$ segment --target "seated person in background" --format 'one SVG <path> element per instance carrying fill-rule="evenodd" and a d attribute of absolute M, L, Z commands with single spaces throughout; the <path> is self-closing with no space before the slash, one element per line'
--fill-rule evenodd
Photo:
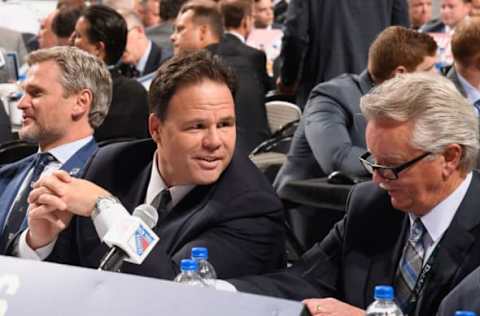
<path fill-rule="evenodd" d="M 470 16 L 473 17 L 480 17 L 480 0 L 472 0 L 471 3 L 472 9 L 471 7 Z"/>
<path fill-rule="evenodd" d="M 142 23 L 145 28 L 155 26 L 160 23 L 159 8 L 159 0 L 134 0 L 133 3 L 133 9 L 138 15 Z"/>
<path fill-rule="evenodd" d="M 432 13 L 432 0 L 408 0 L 409 4 L 409 10 L 410 24 L 411 22 L 410 28 L 417 30 L 427 22 L 431 19 Z"/>
<path fill-rule="evenodd" d="M 234 82 L 228 69 L 206 51 L 173 58 L 161 66 L 151 86 L 149 128 L 153 139 L 102 147 L 89 165 L 84 177 L 89 181 L 71 178 L 65 173 L 57 173 L 45 180 L 41 179 L 29 198 L 34 206 L 30 214 L 26 243 L 36 250 L 53 242 L 55 246 L 47 260 L 96 268 L 108 248 L 101 244 L 102 235 L 98 236 L 96 231 L 105 232 L 101 217 L 102 207 L 92 213 L 102 199 L 112 202 L 111 195 L 116 196 L 130 212 L 140 203 L 155 204 L 157 195 L 170 194 L 171 199 L 160 212 L 160 219 L 154 231 L 161 239 L 141 266 L 124 263 L 123 272 L 167 279 L 173 279 L 177 273 L 180 260 L 190 256 L 191 247 L 204 246 L 209 249 L 209 259 L 219 276 L 223 278 L 270 271 L 283 266 L 285 256 L 282 205 L 268 182 L 249 159 L 235 150 Z M 50 221 L 58 216 L 59 223 Z"/>
<path fill-rule="evenodd" d="M 478 313 L 480 310 L 480 286 L 479 288 L 480 280 L 480 267 L 478 267 L 458 284 L 445 298 L 442 302 L 436 315 L 439 316 L 448 316 L 455 315 L 455 311 L 474 311 Z"/>
<path fill-rule="evenodd" d="M 17 232 L 26 227 L 26 211 L 28 207 L 27 198 L 31 188 L 30 183 L 38 178 L 42 171 L 61 169 L 77 176 L 81 175 L 84 165 L 95 151 L 97 146 L 92 136 L 95 129 L 101 124 L 107 113 L 111 99 L 111 82 L 110 75 L 105 65 L 95 57 L 76 48 L 64 46 L 38 50 L 30 54 L 26 60 L 29 66 L 28 77 L 23 83 L 24 95 L 17 106 L 23 113 L 22 125 L 19 134 L 20 139 L 39 144 L 39 153 L 0 168 L 0 226 L 2 230 L 0 237 L 0 253 L 5 255 L 5 249 Z"/>
<path fill-rule="evenodd" d="M 469 15 L 471 8 L 471 0 L 442 0 L 441 5 L 441 12 L 440 10 L 441 18 L 439 19 L 434 19 L 428 22 L 423 26 L 418 31 L 425 32 L 453 33 L 455 28 L 463 19 Z"/>
<path fill-rule="evenodd" d="M 271 0 L 254 0 L 254 8 L 253 12 L 254 24 L 255 28 L 266 29 L 271 29 L 274 19 L 273 8 L 273 4 Z"/>
<path fill-rule="evenodd" d="M 268 89 L 267 85 L 268 77 L 266 73 L 266 57 L 264 53 L 248 46 L 244 42 L 252 27 L 252 0 L 230 0 L 221 2 L 219 10 L 216 3 L 210 0 L 193 0 L 186 3 L 181 9 L 175 23 L 175 30 L 171 38 L 175 55 L 186 52 L 205 48 L 221 58 L 234 72 L 238 81 L 238 89 L 235 99 L 235 109 L 237 121 L 237 148 L 247 154 L 259 144 L 270 136 L 265 107 L 265 94 Z M 222 13 L 225 26 L 228 31 L 224 37 L 224 25 L 222 25 Z"/>
<path fill-rule="evenodd" d="M 447 78 L 451 79 L 461 94 L 475 107 L 478 115 L 480 108 L 480 26 L 480 18 L 471 18 L 464 21 L 457 27 L 452 39 L 451 44 L 454 61 L 453 65 L 447 74 Z"/>
<path fill-rule="evenodd" d="M 75 29 L 75 25 L 81 14 L 83 7 L 64 7 L 66 8 L 59 9 L 57 13 L 54 17 L 52 21 L 51 27 L 52 31 L 57 38 L 57 45 L 70 45 L 70 38 Z"/>
<path fill-rule="evenodd" d="M 366 123 L 360 111 L 360 98 L 367 93 L 374 86 L 401 73 L 419 71 L 429 71 L 433 69 L 437 45 L 430 36 L 399 26 L 392 26 L 383 31 L 370 46 L 368 68 L 359 75 L 351 74 L 345 74 L 324 83 L 319 84 L 312 90 L 299 125 L 294 135 L 287 159 L 277 175 L 274 185 L 276 191 L 280 193 L 287 181 L 327 176 L 334 171 L 339 171 L 354 178 L 368 175 L 357 158 L 367 151 L 365 143 L 365 127 Z"/>
<path fill-rule="evenodd" d="M 327 237 L 313 247 L 288 270 L 264 276 L 254 276 L 230 281 L 238 290 L 299 300 L 306 299 L 305 303 L 313 315 L 365 315 L 363 310 L 373 301 L 373 287 L 380 284 L 392 284 L 395 288 L 395 295 L 404 313 L 411 316 L 435 315 L 440 302 L 449 291 L 480 264 L 480 201 L 478 194 L 480 187 L 480 174 L 472 170 L 476 162 L 479 147 L 478 120 L 471 105 L 458 93 L 450 81 L 436 74 L 416 73 L 396 76 L 377 87 L 361 99 L 361 109 L 368 122 L 366 134 L 368 153 L 362 156 L 365 167 L 372 173 L 373 181 L 354 186 L 347 205 L 345 218 L 337 223 Z"/>
<path fill-rule="evenodd" d="M 92 5 L 83 11 L 76 24 L 72 39 L 73 45 L 96 56 L 107 64 L 112 77 L 113 93 L 111 106 L 107 116 L 101 126 L 96 130 L 94 135 L 96 140 L 100 141 L 115 138 L 148 138 L 147 120 L 148 116 L 148 103 L 146 90 L 140 83 L 133 79 L 121 75 L 119 70 L 116 66 L 123 54 L 126 45 L 128 29 L 125 21 L 121 15 L 111 8 L 101 5 Z"/>
<path fill-rule="evenodd" d="M 151 73 L 157 70 L 163 60 L 161 48 L 146 37 L 144 28 L 140 19 L 134 11 L 122 11 L 120 12 L 126 21 L 128 29 L 127 43 L 125 50 L 121 59 L 122 63 L 120 66 L 122 73 L 129 77 L 141 77 Z"/>

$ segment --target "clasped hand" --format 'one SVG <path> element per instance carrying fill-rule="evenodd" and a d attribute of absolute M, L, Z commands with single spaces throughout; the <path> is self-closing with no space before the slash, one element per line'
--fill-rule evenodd
<path fill-rule="evenodd" d="M 42 177 L 34 184 L 28 199 L 30 205 L 28 215 L 29 231 L 27 235 L 27 242 L 32 249 L 36 249 L 45 246 L 55 240 L 60 232 L 67 228 L 73 216 L 73 215 L 86 216 L 90 216 L 95 206 L 95 203 L 98 197 L 111 195 L 110 193 L 102 188 L 86 180 L 74 178 L 66 172 L 58 169 L 48 176 Z"/>

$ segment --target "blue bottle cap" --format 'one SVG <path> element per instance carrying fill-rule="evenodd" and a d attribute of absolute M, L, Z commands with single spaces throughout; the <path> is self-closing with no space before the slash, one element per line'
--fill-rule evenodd
<path fill-rule="evenodd" d="M 394 296 L 394 291 L 392 286 L 386 285 L 378 285 L 380 286 L 375 286 L 374 291 L 374 299 L 380 299 L 393 300 Z"/>
<path fill-rule="evenodd" d="M 455 314 L 455 316 L 476 316 L 476 313 L 472 311 L 456 311 Z"/>
<path fill-rule="evenodd" d="M 192 258 L 197 259 L 208 259 L 208 249 L 205 247 L 193 247 L 191 253 Z"/>
<path fill-rule="evenodd" d="M 198 267 L 198 265 L 196 261 L 191 259 L 182 259 L 180 264 L 180 268 L 182 272 L 191 271 L 197 271 Z"/>

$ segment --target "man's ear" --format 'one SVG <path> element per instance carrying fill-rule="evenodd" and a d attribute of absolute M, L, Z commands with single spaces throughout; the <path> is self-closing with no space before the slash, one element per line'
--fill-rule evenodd
<path fill-rule="evenodd" d="M 401 65 L 397 66 L 392 72 L 390 78 L 392 78 L 399 74 L 403 74 L 408 72 L 405 66 Z"/>
<path fill-rule="evenodd" d="M 162 127 L 162 123 L 156 114 L 152 113 L 149 115 L 148 124 L 149 132 L 152 138 L 157 144 L 162 142 L 161 141 L 161 135 L 160 131 Z"/>
<path fill-rule="evenodd" d="M 95 55 L 100 59 L 104 61 L 107 54 L 106 53 L 106 47 L 104 43 L 100 41 L 100 42 L 95 43 Z"/>
<path fill-rule="evenodd" d="M 460 145 L 456 144 L 451 144 L 446 147 L 446 148 L 443 153 L 444 160 L 443 175 L 445 177 L 449 177 L 453 172 L 459 168 L 461 158 L 463 154 L 463 149 Z"/>
<path fill-rule="evenodd" d="M 80 118 L 90 111 L 92 105 L 93 99 L 93 95 L 90 89 L 84 89 L 77 93 L 75 103 L 72 109 L 72 118 L 75 120 Z"/>

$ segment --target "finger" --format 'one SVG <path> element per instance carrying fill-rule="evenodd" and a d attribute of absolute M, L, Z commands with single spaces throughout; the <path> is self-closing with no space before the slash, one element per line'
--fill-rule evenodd
<path fill-rule="evenodd" d="M 49 190 L 56 195 L 61 196 L 64 194 L 65 190 L 66 183 L 60 180 L 60 179 L 53 175 L 50 175 L 45 177 L 41 177 L 38 181 L 34 183 L 32 187 L 35 189 L 41 186 L 43 186 Z"/>
<path fill-rule="evenodd" d="M 51 193 L 52 192 L 45 187 L 41 186 L 40 187 L 33 189 L 30 193 L 28 197 L 28 201 L 30 204 L 35 203 L 38 199 L 39 196 L 43 194 Z"/>
<path fill-rule="evenodd" d="M 66 183 L 68 183 L 72 182 L 72 176 L 70 174 L 63 170 L 55 170 L 53 173 L 58 179 Z"/>

